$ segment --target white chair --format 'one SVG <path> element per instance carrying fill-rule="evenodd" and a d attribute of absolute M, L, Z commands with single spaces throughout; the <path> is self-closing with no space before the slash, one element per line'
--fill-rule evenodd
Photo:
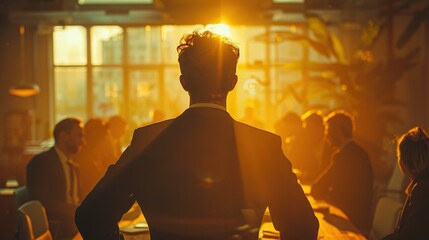
<path fill-rule="evenodd" d="M 381 197 L 378 201 L 375 211 L 372 228 L 369 236 L 370 240 L 377 240 L 393 232 L 396 225 L 399 219 L 400 214 L 403 206 L 403 202 L 392 198 L 386 197 Z"/>
<path fill-rule="evenodd" d="M 38 201 L 29 201 L 18 208 L 19 225 L 18 240 L 53 240 L 49 227 L 46 213 L 45 209 L 42 204 Z"/>

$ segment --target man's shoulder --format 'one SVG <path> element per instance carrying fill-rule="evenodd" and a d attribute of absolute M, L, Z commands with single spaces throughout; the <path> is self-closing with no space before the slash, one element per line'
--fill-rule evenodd
<path fill-rule="evenodd" d="M 338 154 L 346 155 L 350 155 L 352 152 L 354 155 L 359 154 L 367 154 L 366 150 L 358 143 L 354 140 L 350 140 L 350 142 L 349 142 L 342 147 L 338 152 Z"/>
<path fill-rule="evenodd" d="M 143 140 L 147 140 L 153 137 L 150 136 L 156 137 L 162 132 L 172 123 L 174 119 L 167 119 L 169 120 L 162 121 L 148 125 L 140 127 L 134 130 L 133 139 L 134 141 L 139 140 L 137 141 Z"/>
<path fill-rule="evenodd" d="M 48 157 L 56 156 L 55 147 L 52 147 L 47 150 L 41 152 L 35 155 L 34 155 L 33 159 L 50 158 Z"/>
<path fill-rule="evenodd" d="M 370 158 L 368 153 L 361 145 L 354 141 L 352 141 L 343 148 L 338 154 L 337 158 L 342 159 L 340 162 L 342 162 L 345 164 L 349 165 L 353 164 L 356 166 L 360 166 L 362 170 L 363 169 L 370 169 L 371 167 L 371 163 Z"/>
<path fill-rule="evenodd" d="M 143 126 L 135 129 L 135 134 L 139 134 L 147 132 L 150 132 L 158 130 L 162 130 L 169 126 L 173 121 L 175 119 L 169 119 L 167 120 L 166 120 L 158 122 L 148 125 Z"/>
<path fill-rule="evenodd" d="M 241 134 L 239 135 L 250 137 L 254 139 L 256 138 L 262 141 L 263 140 L 269 140 L 276 141 L 282 138 L 278 135 L 263 129 L 258 128 L 239 121 L 234 121 L 234 126 L 236 134 Z"/>
<path fill-rule="evenodd" d="M 237 140 L 244 144 L 249 144 L 253 146 L 257 146 L 259 148 L 263 147 L 264 148 L 268 147 L 270 149 L 277 146 L 281 146 L 281 137 L 271 132 L 240 122 L 236 121 L 234 123 L 234 129 Z"/>
<path fill-rule="evenodd" d="M 57 158 L 57 156 L 55 152 L 55 148 L 53 147 L 45 151 L 39 153 L 33 156 L 33 158 L 29 161 L 28 165 L 31 166 L 39 165 L 43 164 L 47 164 L 56 158 Z"/>

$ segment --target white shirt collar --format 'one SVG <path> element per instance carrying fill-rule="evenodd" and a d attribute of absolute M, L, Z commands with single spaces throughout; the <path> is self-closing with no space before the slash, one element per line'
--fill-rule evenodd
<path fill-rule="evenodd" d="M 226 111 L 226 108 L 223 106 L 218 104 L 212 103 L 194 103 L 196 104 L 192 104 L 188 107 L 190 108 L 205 107 L 214 108 Z"/>
<path fill-rule="evenodd" d="M 56 152 L 59 157 L 60 161 L 63 163 L 67 163 L 69 160 L 67 156 L 56 146 L 55 147 Z"/>

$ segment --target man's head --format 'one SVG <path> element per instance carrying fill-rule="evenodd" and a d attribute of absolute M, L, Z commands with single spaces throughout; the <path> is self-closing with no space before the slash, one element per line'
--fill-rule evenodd
<path fill-rule="evenodd" d="M 54 129 L 54 133 L 55 145 L 68 156 L 77 153 L 84 142 L 83 133 L 83 123 L 79 119 L 73 118 L 67 118 L 57 123 Z"/>
<path fill-rule="evenodd" d="M 322 140 L 325 134 L 325 127 L 323 119 L 323 116 L 321 112 L 316 110 L 310 110 L 308 111 L 302 115 L 302 119 L 305 131 L 306 131 L 312 135 L 313 139 L 320 141 Z"/>
<path fill-rule="evenodd" d="M 229 38 L 216 34 L 208 30 L 200 29 L 183 36 L 177 49 L 181 73 L 180 80 L 184 89 L 189 92 L 191 98 L 206 100 L 220 98 L 225 98 L 228 92 L 234 88 L 237 81 L 236 68 L 239 56 L 239 48 L 233 44 Z"/>
<path fill-rule="evenodd" d="M 332 145 L 338 147 L 342 145 L 346 141 L 347 141 L 353 137 L 353 128 L 354 130 L 353 118 L 350 114 L 342 110 L 338 110 L 331 113 L 326 117 L 326 132 L 327 138 Z"/>
<path fill-rule="evenodd" d="M 127 131 L 128 125 L 127 121 L 122 117 L 118 115 L 117 115 L 110 117 L 107 122 L 107 126 L 110 132 L 112 137 L 117 140 L 121 138 L 125 133 Z"/>
<path fill-rule="evenodd" d="M 100 142 L 103 142 L 107 140 L 108 136 L 108 126 L 107 126 L 105 121 L 98 117 L 92 117 L 86 122 L 84 126 L 85 138 L 85 144 L 92 147 L 93 146 L 100 144 Z"/>

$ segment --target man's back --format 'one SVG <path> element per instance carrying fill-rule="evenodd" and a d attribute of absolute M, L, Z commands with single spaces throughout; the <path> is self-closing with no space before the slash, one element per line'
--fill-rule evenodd
<path fill-rule="evenodd" d="M 134 176 L 136 184 L 133 190 L 151 229 L 151 237 L 165 239 L 176 237 L 181 235 L 185 236 L 214 234 L 225 235 L 232 234 L 231 230 L 243 224 L 240 210 L 242 206 L 240 176 L 239 167 L 236 156 L 233 127 L 233 123 L 226 112 L 216 109 L 199 108 L 189 110 L 172 122 L 167 123 L 168 127 L 158 136 L 146 150 L 142 158 L 137 157 L 138 164 Z M 136 130 L 131 148 L 137 151 L 132 154 L 140 155 L 139 142 L 144 140 L 155 128 L 166 126 L 165 122 Z"/>
<path fill-rule="evenodd" d="M 265 209 L 269 204 L 273 221 L 284 236 L 298 236 L 305 239 L 311 239 L 317 235 L 317 221 L 295 177 L 292 173 L 290 164 L 281 152 L 280 139 L 269 133 L 234 121 L 226 111 L 210 108 L 191 108 L 176 119 L 163 122 L 136 130 L 133 140 L 124 157 L 117 163 L 127 165 L 127 174 L 121 174 L 119 186 L 127 186 L 128 191 L 133 193 L 141 208 L 149 224 L 152 239 L 226 239 L 237 232 L 237 228 L 249 223 L 243 215 L 243 209 L 251 209 L 260 220 Z M 119 191 L 112 191 L 115 196 L 104 196 L 108 198 L 114 198 Z M 119 211 L 122 206 L 111 205 Z M 256 240 L 257 232 L 253 236 Z"/>
<path fill-rule="evenodd" d="M 136 130 L 131 144 L 123 154 L 117 163 L 109 168 L 106 174 L 86 198 L 76 212 L 76 221 L 83 238 L 96 239 L 117 239 L 119 234 L 117 223 L 121 217 L 129 208 L 137 200 L 148 222 L 152 240 L 169 239 L 227 239 L 237 233 L 237 228 L 246 223 L 257 228 L 264 210 L 268 205 L 275 226 L 280 230 L 282 237 L 293 239 L 315 239 L 317 235 L 318 223 L 308 202 L 292 171 L 290 162 L 283 156 L 280 137 L 246 125 L 235 122 L 226 111 L 226 99 L 229 92 L 233 90 L 237 82 L 236 68 L 240 50 L 229 38 L 216 34 L 209 30 L 197 30 L 182 37 L 177 48 L 181 74 L 179 78 L 183 89 L 189 93 L 191 107 L 176 119 L 159 123 Z M 254 231 L 249 237 L 256 239 L 258 231 Z"/>
<path fill-rule="evenodd" d="M 365 150 L 353 141 L 347 144 L 337 153 L 333 157 L 333 163 L 324 176 L 321 177 L 318 182 L 313 185 L 312 192 L 315 196 L 325 198 L 331 201 L 345 212 L 359 229 L 365 233 L 369 231 L 371 224 L 373 179 L 371 163 Z"/>

